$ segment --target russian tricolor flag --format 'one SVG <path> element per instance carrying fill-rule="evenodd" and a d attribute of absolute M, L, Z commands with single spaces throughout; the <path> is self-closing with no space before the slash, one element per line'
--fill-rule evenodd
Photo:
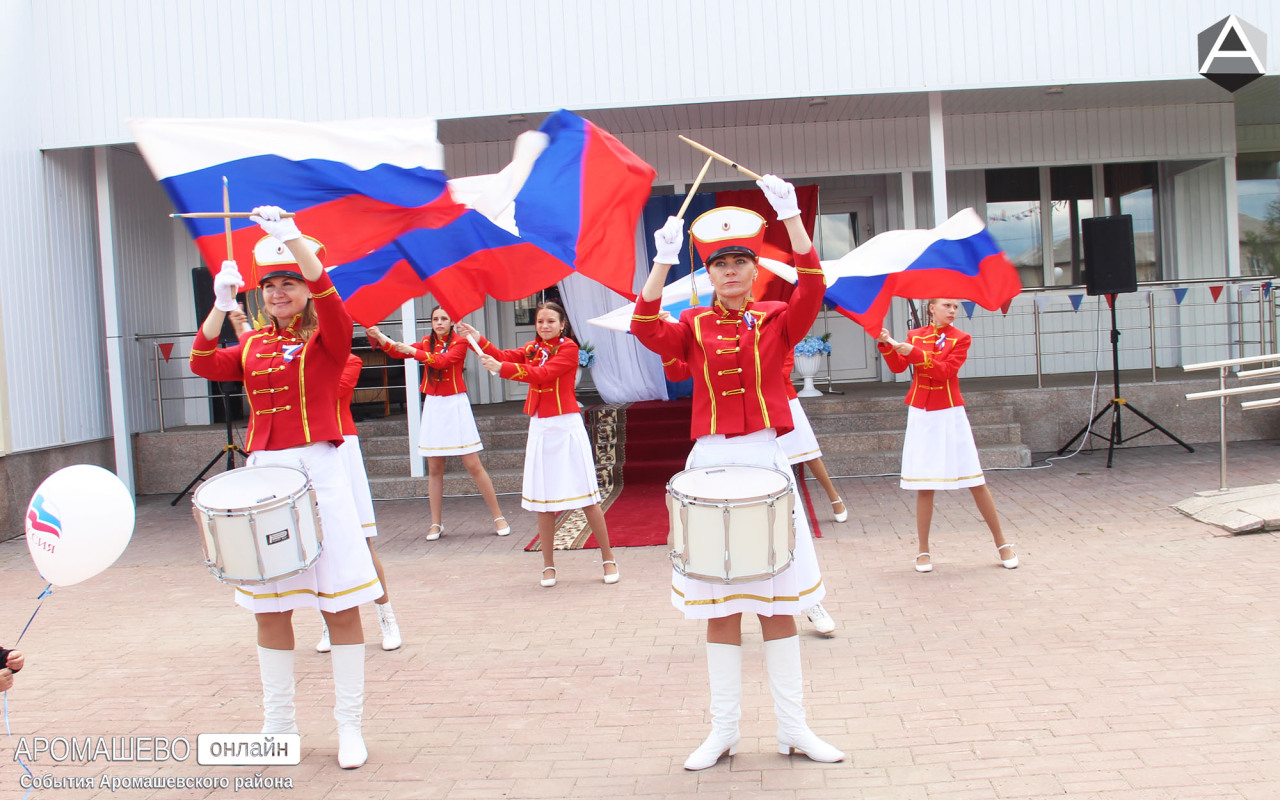
<path fill-rule="evenodd" d="M 919 299 L 947 297 L 971 300 L 990 310 L 999 309 L 1021 292 L 1021 283 L 1016 270 L 986 230 L 974 209 L 966 208 L 934 229 L 890 231 L 877 235 L 838 260 L 822 262 L 828 289 L 824 299 L 846 316 L 858 323 L 872 336 L 878 336 L 892 297 Z"/>

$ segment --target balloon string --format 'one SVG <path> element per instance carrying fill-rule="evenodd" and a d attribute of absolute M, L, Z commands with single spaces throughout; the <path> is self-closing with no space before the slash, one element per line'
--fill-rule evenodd
<path fill-rule="evenodd" d="M 15 642 L 15 648 L 26 633 L 43 603 L 43 599 L 52 594 L 52 584 L 50 583 L 41 592 L 36 599 L 40 602 Z M 6 735 L 11 743 L 13 738 L 11 730 L 8 708 L 8 691 L 0 694 L 3 699 L 3 716 Z M 15 759 L 30 778 L 34 781 L 34 776 L 24 760 L 15 752 Z M 23 795 L 22 800 L 27 800 L 34 790 L 34 786 Z"/>

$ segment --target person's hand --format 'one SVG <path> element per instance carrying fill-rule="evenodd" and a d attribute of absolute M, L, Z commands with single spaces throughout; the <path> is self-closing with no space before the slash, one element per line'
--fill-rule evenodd
<path fill-rule="evenodd" d="M 0 669 L 0 693 L 7 692 L 12 686 L 14 682 L 12 672 L 8 669 Z"/>
<path fill-rule="evenodd" d="M 889 332 L 886 328 L 882 328 L 879 334 L 876 338 L 876 341 L 880 343 L 893 343 Z"/>
<path fill-rule="evenodd" d="M 9 652 L 8 657 L 5 664 L 0 666 L 6 667 L 13 673 L 19 672 L 23 668 L 25 661 L 22 653 L 16 650 Z"/>
<path fill-rule="evenodd" d="M 372 326 L 365 328 L 365 335 L 371 346 L 378 348 L 382 346 L 382 339 L 384 338 L 379 329 L 375 326 Z"/>
<path fill-rule="evenodd" d="M 900 354 L 904 356 L 910 355 L 914 348 L 910 343 L 894 343 L 893 349 Z"/>
<path fill-rule="evenodd" d="M 214 279 L 215 308 L 226 313 L 237 310 L 239 306 L 236 300 L 236 295 L 240 290 L 244 282 L 242 277 L 234 260 L 227 260 L 222 263 L 221 270 Z"/>
<path fill-rule="evenodd" d="M 412 356 L 416 353 L 416 349 L 412 346 L 402 342 L 393 342 L 392 347 L 397 351 L 403 354 Z"/>
<path fill-rule="evenodd" d="M 775 211 L 779 221 L 784 220 L 801 215 L 794 186 L 788 182 L 774 175 L 765 175 L 756 182 Z"/>
<path fill-rule="evenodd" d="M 281 242 L 287 242 L 302 236 L 296 224 L 292 218 L 281 218 L 284 210 L 275 206 L 260 206 L 253 209 L 250 219 L 257 224 L 267 233 Z"/>
<path fill-rule="evenodd" d="M 502 363 L 491 355 L 485 354 L 478 357 L 481 366 L 492 374 L 497 374 L 499 371 Z"/>
<path fill-rule="evenodd" d="M 674 265 L 679 263 L 684 237 L 684 221 L 672 215 L 663 226 L 655 232 L 654 237 L 656 250 L 655 263 L 660 264 Z"/>
<path fill-rule="evenodd" d="M 236 308 L 227 313 L 232 322 L 234 328 L 238 334 L 243 332 L 247 329 L 251 330 L 252 328 L 244 311 L 242 306 L 237 304 Z"/>
<path fill-rule="evenodd" d="M 457 322 L 454 327 L 456 332 L 465 337 L 471 337 L 477 340 L 480 338 L 480 332 L 470 325 L 464 322 Z"/>
<path fill-rule="evenodd" d="M 665 309 L 661 309 L 658 314 L 659 318 L 666 321 L 671 322 L 677 322 L 671 312 Z"/>

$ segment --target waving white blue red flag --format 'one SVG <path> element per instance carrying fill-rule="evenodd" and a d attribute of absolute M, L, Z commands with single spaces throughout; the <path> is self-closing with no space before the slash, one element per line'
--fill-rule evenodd
<path fill-rule="evenodd" d="M 656 173 L 605 131 L 564 110 L 549 117 L 525 161 L 497 175 L 459 181 L 457 187 L 472 203 L 460 202 L 443 170 L 443 153 L 433 120 L 362 120 L 324 124 L 262 119 L 195 120 L 144 120 L 131 123 L 142 154 L 180 213 L 221 210 L 224 175 L 236 211 L 270 203 L 293 212 L 300 229 L 312 239 L 351 315 L 364 325 L 375 325 L 403 302 L 430 292 L 457 319 L 482 305 L 486 293 L 504 301 L 528 297 L 575 270 L 629 295 L 634 269 L 634 225 Z M 186 219 L 187 227 L 207 264 L 217 265 L 227 256 L 223 219 Z M 232 220 L 232 245 L 248 285 L 256 285 L 257 269 L 250 256 L 264 235 L 249 219 Z M 488 185 L 476 191 L 476 180 Z"/>
<path fill-rule="evenodd" d="M 1001 308 L 1021 292 L 1021 283 L 1016 269 L 994 241 L 973 209 L 964 209 L 934 229 L 890 231 L 877 235 L 838 260 L 822 262 L 828 289 L 824 298 L 841 313 L 858 323 L 872 336 L 878 335 L 893 297 L 916 299 L 947 297 L 971 300 L 992 311 Z"/>

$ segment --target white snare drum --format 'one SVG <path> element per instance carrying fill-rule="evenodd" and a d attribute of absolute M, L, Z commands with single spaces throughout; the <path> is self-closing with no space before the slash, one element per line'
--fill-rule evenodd
<path fill-rule="evenodd" d="M 787 474 L 770 467 L 739 465 L 721 465 L 687 469 L 675 475 L 667 485 L 672 549 L 670 556 L 676 570 L 689 578 L 705 582 L 733 584 L 762 580 L 776 575 L 790 566 L 795 545 L 795 531 L 792 513 L 794 498 Z"/>
<path fill-rule="evenodd" d="M 204 482 L 193 495 L 194 514 L 201 529 L 206 564 L 214 576 L 222 582 L 241 585 L 258 585 L 286 579 L 311 568 L 322 550 L 323 535 L 314 492 L 306 473 L 294 467 L 274 465 L 244 467 L 223 473 Z"/>

